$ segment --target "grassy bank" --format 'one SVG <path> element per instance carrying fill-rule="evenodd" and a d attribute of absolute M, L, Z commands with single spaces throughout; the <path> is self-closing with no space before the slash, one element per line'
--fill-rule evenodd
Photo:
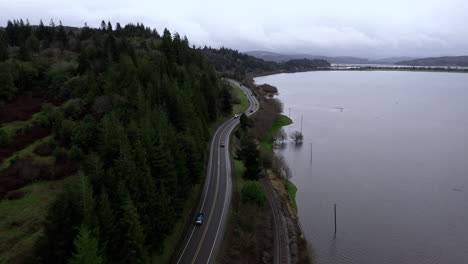
<path fill-rule="evenodd" d="M 267 149 L 272 150 L 273 148 L 273 136 L 284 126 L 286 126 L 292 124 L 293 122 L 291 119 L 284 115 L 281 115 L 273 122 L 272 127 L 265 137 L 260 141 L 261 146 Z"/>
<path fill-rule="evenodd" d="M 246 94 L 243 91 L 243 90 L 238 87 L 230 82 L 228 83 L 233 87 L 234 91 L 234 97 L 235 95 L 240 103 L 241 104 L 237 104 L 233 105 L 233 113 L 236 114 L 241 114 L 246 111 L 250 104 Z"/>
<path fill-rule="evenodd" d="M 293 206 L 296 212 L 297 212 L 298 207 L 297 209 L 296 196 L 297 188 L 291 181 L 287 180 L 286 181 L 286 185 L 289 196 L 293 204 Z"/>
<path fill-rule="evenodd" d="M 21 262 L 21 259 L 27 257 L 33 248 L 35 242 L 42 232 L 42 223 L 45 219 L 48 206 L 53 202 L 55 197 L 65 183 L 76 181 L 77 177 L 73 176 L 61 180 L 40 182 L 34 183 L 14 191 L 20 198 L 9 200 L 5 199 L 0 202 L 0 263 L 16 263 Z"/>

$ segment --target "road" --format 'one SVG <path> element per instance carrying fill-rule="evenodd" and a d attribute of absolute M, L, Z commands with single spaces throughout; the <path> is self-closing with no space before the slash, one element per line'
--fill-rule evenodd
<path fill-rule="evenodd" d="M 190 228 L 182 245 L 176 264 L 207 264 L 214 263 L 222 243 L 230 206 L 232 194 L 232 178 L 231 161 L 229 149 L 229 140 L 231 133 L 239 122 L 239 118 L 231 118 L 221 125 L 215 132 L 211 140 L 209 162 L 203 192 L 199 203 L 197 212 L 202 212 L 204 215 L 204 223 L 200 226 L 194 226 Z M 242 89 L 249 99 L 250 105 L 246 111 L 246 115 L 250 115 L 256 112 L 259 108 L 259 104 L 256 98 L 252 95 L 250 90 L 242 86 L 238 82 L 231 80 L 227 80 Z M 220 146 L 222 142 L 225 142 L 225 147 Z"/>

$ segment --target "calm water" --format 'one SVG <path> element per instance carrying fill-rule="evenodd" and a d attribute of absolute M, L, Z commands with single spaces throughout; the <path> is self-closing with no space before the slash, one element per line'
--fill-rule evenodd
<path fill-rule="evenodd" d="M 324 71 L 292 74 L 282 74 L 256 78 L 256 83 L 268 83 L 278 87 L 286 116 L 291 110 L 291 117 L 295 122 L 286 131 L 300 130 L 301 114 L 303 118 L 304 143 L 300 147 L 290 143 L 277 151 L 285 157 L 294 175 L 292 180 L 298 187 L 297 199 L 301 223 L 315 257 L 315 264 L 331 263 L 382 264 L 388 263 L 413 264 L 437 263 L 444 264 L 468 264 L 468 74 L 452 73 L 400 72 L 383 71 L 343 72 Z M 333 203 L 337 204 L 338 231 L 335 240 L 333 236 Z"/>

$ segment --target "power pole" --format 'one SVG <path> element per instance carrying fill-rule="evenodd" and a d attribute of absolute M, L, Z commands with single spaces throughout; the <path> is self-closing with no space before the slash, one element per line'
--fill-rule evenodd
<path fill-rule="evenodd" d="M 336 207 L 336 202 L 334 205 L 334 234 L 336 237 L 337 227 L 337 222 Z"/>
<path fill-rule="evenodd" d="M 291 108 L 289 108 L 289 112 L 288 116 L 290 119 L 290 114 Z"/>
<path fill-rule="evenodd" d="M 303 120 L 303 116 L 301 113 L 301 131 L 300 131 L 302 135 Z"/>
<path fill-rule="evenodd" d="M 313 154 L 312 145 L 312 141 L 310 144 L 310 164 L 312 164 L 312 152 Z"/>

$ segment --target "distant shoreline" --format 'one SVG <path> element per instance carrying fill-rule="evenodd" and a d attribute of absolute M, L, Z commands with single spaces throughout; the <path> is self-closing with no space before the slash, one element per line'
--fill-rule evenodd
<path fill-rule="evenodd" d="M 367 67 L 345 68 L 335 68 L 331 67 L 329 68 L 323 68 L 311 69 L 296 71 L 276 71 L 260 73 L 250 74 L 249 78 L 254 79 L 258 77 L 262 77 L 267 76 L 284 73 L 297 73 L 304 72 L 327 71 L 398 71 L 419 72 L 434 72 L 457 73 L 468 73 L 468 69 L 445 69 L 435 68 L 437 69 L 429 68 L 403 68 L 397 67 L 399 68 L 393 67 Z"/>

